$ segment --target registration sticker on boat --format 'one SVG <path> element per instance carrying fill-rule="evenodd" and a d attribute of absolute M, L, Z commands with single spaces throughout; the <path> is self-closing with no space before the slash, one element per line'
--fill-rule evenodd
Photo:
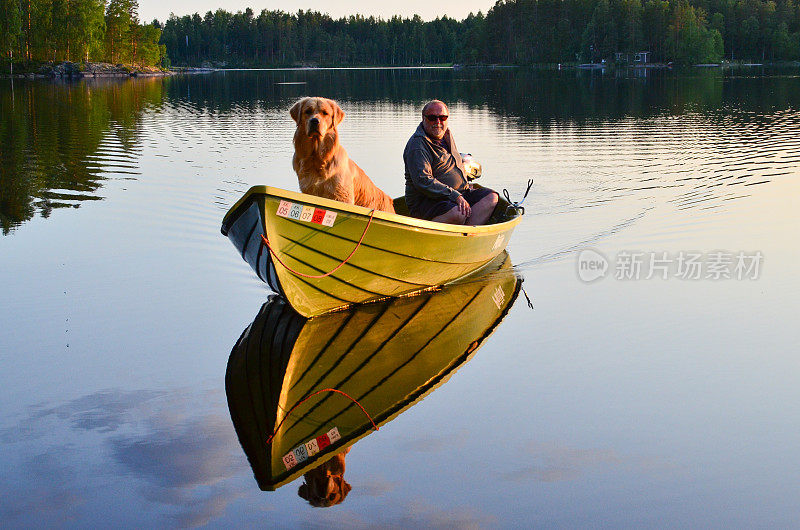
<path fill-rule="evenodd" d="M 324 434 L 317 437 L 316 440 L 318 444 L 320 450 L 322 450 L 331 444 L 327 434 Z"/>
<path fill-rule="evenodd" d="M 293 452 L 290 452 L 283 457 L 282 460 L 287 470 L 291 469 L 293 467 L 297 464 L 297 461 Z"/>
<path fill-rule="evenodd" d="M 300 218 L 301 221 L 310 222 L 312 219 L 315 209 L 313 206 L 303 206 Z"/>
<path fill-rule="evenodd" d="M 328 432 L 317 437 L 305 443 L 300 445 L 290 452 L 285 455 L 282 460 L 287 470 L 288 470 L 318 453 L 333 443 L 342 439 L 337 427 L 333 427 Z"/>
<path fill-rule="evenodd" d="M 278 207 L 277 211 L 277 215 L 283 217 L 288 217 L 288 215 L 292 205 L 292 203 L 284 200 L 281 200 Z"/>
<path fill-rule="evenodd" d="M 300 219 L 301 214 L 303 209 L 303 206 L 298 204 L 292 204 L 291 208 L 289 212 L 288 218 L 295 219 Z"/>
<path fill-rule="evenodd" d="M 337 216 L 337 212 L 327 211 L 325 215 L 321 224 L 325 226 L 329 226 L 332 227 Z"/>
<path fill-rule="evenodd" d="M 318 208 L 317 207 L 314 211 L 311 221 L 312 222 L 318 224 L 322 224 L 324 217 L 326 213 L 326 210 Z"/>
<path fill-rule="evenodd" d="M 331 443 L 333 443 L 341 439 L 341 436 L 339 432 L 337 427 L 333 427 L 330 431 L 328 431 L 327 435 Z"/>
<path fill-rule="evenodd" d="M 309 456 L 313 456 L 319 452 L 319 446 L 316 439 L 312 439 L 305 444 L 306 449 Z"/>
<path fill-rule="evenodd" d="M 285 200 L 281 200 L 277 209 L 276 214 L 281 217 L 303 221 L 331 227 L 333 226 L 337 216 L 337 212 L 327 210 L 306 205 L 296 204 Z"/>
<path fill-rule="evenodd" d="M 308 458 L 307 448 L 306 450 L 305 444 L 301 444 L 301 445 L 295 448 L 293 452 L 298 463 L 304 461 Z"/>

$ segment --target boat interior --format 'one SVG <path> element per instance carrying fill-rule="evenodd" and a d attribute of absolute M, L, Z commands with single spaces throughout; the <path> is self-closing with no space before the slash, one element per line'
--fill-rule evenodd
<path fill-rule="evenodd" d="M 498 203 L 489 220 L 484 224 L 488 225 L 502 223 L 519 216 L 523 212 L 513 206 L 505 199 L 499 195 Z M 405 216 L 411 216 L 405 200 L 405 196 L 401 196 L 393 199 L 395 213 Z M 480 187 L 474 181 L 471 186 Z"/>

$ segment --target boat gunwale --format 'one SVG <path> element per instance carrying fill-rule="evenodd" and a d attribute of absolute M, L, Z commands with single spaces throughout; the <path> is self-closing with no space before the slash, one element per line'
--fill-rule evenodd
<path fill-rule="evenodd" d="M 466 236 L 475 235 L 483 235 L 501 232 L 516 226 L 521 221 L 522 215 L 518 215 L 504 222 L 486 225 L 459 225 L 435 222 L 380 210 L 374 210 L 374 215 L 372 209 L 312 195 L 295 192 L 265 185 L 257 185 L 251 187 L 229 210 L 223 218 L 221 231 L 223 235 L 227 235 L 228 230 L 237 216 L 238 210 L 247 204 L 253 196 L 261 195 L 311 204 L 321 207 L 358 216 L 368 217 L 373 213 L 373 218 L 399 225 L 395 228 L 422 228 L 438 232 L 462 234 Z"/>

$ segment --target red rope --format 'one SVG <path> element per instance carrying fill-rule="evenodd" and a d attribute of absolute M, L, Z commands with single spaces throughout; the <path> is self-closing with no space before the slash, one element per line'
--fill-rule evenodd
<path fill-rule="evenodd" d="M 264 234 L 261 235 L 262 241 L 262 249 L 265 244 L 270 252 L 280 264 L 290 272 L 298 276 L 313 279 L 320 279 L 329 276 L 335 272 L 350 260 L 362 243 L 374 217 L 375 209 L 373 209 L 371 213 L 367 224 L 357 244 L 351 253 L 342 262 L 329 272 L 321 275 L 310 275 L 302 273 L 291 268 L 283 262 L 272 248 L 268 240 Z"/>
<path fill-rule="evenodd" d="M 342 395 L 346 397 L 356 404 L 367 417 L 370 421 L 375 431 L 380 430 L 369 414 L 359 402 L 344 392 L 333 388 L 326 388 L 317 391 L 307 396 L 292 407 L 287 413 L 266 441 L 266 444 L 270 444 L 284 422 L 297 407 L 312 397 L 323 392 L 334 392 Z"/>

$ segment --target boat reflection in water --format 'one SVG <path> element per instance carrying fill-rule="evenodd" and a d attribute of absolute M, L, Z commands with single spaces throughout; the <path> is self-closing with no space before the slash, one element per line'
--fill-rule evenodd
<path fill-rule="evenodd" d="M 226 375 L 226 390 L 232 421 L 260 488 L 272 491 L 304 474 L 305 481 L 297 493 L 315 506 L 330 506 L 343 501 L 351 487 L 344 479 L 345 457 L 351 445 L 378 427 L 392 420 L 443 383 L 474 354 L 505 316 L 518 295 L 522 280 L 512 271 L 508 254 L 504 252 L 491 265 L 488 274 L 421 295 L 366 305 L 308 320 L 297 313 L 280 297 L 272 296 L 240 337 L 230 355 Z"/>

